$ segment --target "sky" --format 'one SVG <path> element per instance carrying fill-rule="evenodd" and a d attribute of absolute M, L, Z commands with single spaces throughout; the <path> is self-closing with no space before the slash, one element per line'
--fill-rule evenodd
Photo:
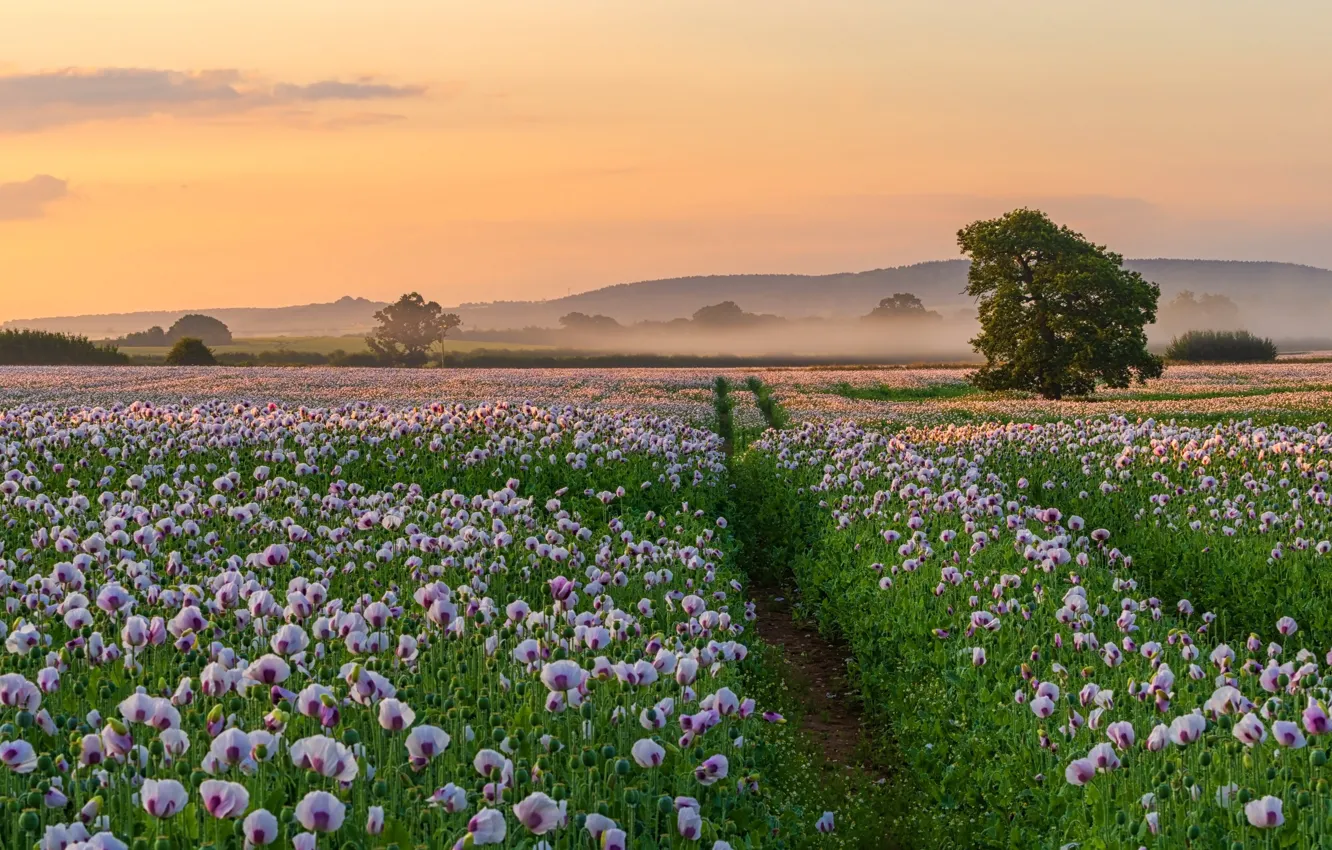
<path fill-rule="evenodd" d="M 375 0 L 115 0 L 11 0 L 0 18 L 0 319 L 155 309 L 300 304 L 354 295 L 386 300 L 413 289 L 444 304 L 551 297 L 626 281 L 711 273 L 853 271 L 956 256 L 957 228 L 1018 206 L 1036 206 L 1124 255 L 1276 260 L 1332 266 L 1332 4 L 1311 0 L 1261 4 L 1236 0 L 1009 0 Z"/>

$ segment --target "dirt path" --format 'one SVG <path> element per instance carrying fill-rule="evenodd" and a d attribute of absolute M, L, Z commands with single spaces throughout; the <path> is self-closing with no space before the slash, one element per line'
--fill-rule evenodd
<path fill-rule="evenodd" d="M 847 675 L 848 650 L 830 642 L 815 629 L 795 620 L 789 594 L 781 587 L 752 585 L 749 589 L 756 606 L 758 634 L 765 642 L 783 649 L 788 668 L 787 683 L 804 710 L 801 725 L 802 732 L 820 744 L 827 762 L 848 767 L 858 767 L 876 777 L 883 778 L 884 772 L 874 761 L 862 730 L 860 704 Z"/>

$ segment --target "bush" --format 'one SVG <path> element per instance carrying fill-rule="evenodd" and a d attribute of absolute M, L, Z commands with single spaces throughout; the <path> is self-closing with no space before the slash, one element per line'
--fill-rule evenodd
<path fill-rule="evenodd" d="M 218 364 L 212 352 L 199 338 L 186 337 L 177 341 L 166 356 L 165 361 L 167 365 L 178 366 L 214 366 Z"/>
<path fill-rule="evenodd" d="M 1260 338 L 1245 330 L 1236 331 L 1193 330 L 1175 338 L 1165 353 L 1169 360 L 1184 362 L 1221 362 L 1232 363 L 1255 362 L 1273 362 L 1277 356 L 1277 348 L 1270 338 Z"/>
<path fill-rule="evenodd" d="M 130 362 L 128 356 L 120 352 L 113 346 L 99 346 L 89 341 L 86 337 L 34 330 L 0 330 L 0 365 L 125 365 Z"/>

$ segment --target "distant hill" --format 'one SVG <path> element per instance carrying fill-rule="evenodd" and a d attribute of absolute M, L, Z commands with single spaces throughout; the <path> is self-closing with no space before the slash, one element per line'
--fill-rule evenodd
<path fill-rule="evenodd" d="M 4 323 L 3 328 L 49 330 L 84 335 L 94 339 L 114 338 L 155 326 L 167 328 L 186 313 L 202 313 L 218 319 L 228 326 L 234 337 L 295 336 L 351 334 L 370 330 L 375 325 L 373 314 L 386 305 L 382 302 L 346 296 L 333 302 L 274 308 L 228 308 L 155 311 L 15 320 Z"/>
<path fill-rule="evenodd" d="M 701 307 L 731 300 L 748 312 L 775 314 L 791 318 L 865 315 L 883 298 L 898 292 L 913 292 L 930 308 L 950 314 L 975 311 L 973 301 L 963 294 L 968 263 L 959 259 L 831 275 L 762 274 L 699 276 L 619 284 L 547 301 L 467 303 L 449 309 L 462 315 L 465 331 L 556 326 L 560 317 L 571 312 L 608 315 L 623 323 L 688 317 Z M 1325 335 L 1332 302 L 1332 270 L 1286 263 L 1169 259 L 1128 260 L 1126 264 L 1161 285 L 1163 302 L 1185 289 L 1227 296 L 1241 306 L 1251 329 L 1286 336 L 1302 333 Z M 11 321 L 2 326 L 79 333 L 99 340 L 158 325 L 166 328 L 187 311 L 204 313 L 222 320 L 236 337 L 259 336 L 339 335 L 366 332 L 374 326 L 373 315 L 384 303 L 346 296 L 334 302 L 277 308 L 221 308 L 62 317 Z"/>
<path fill-rule="evenodd" d="M 953 310 L 974 308 L 972 300 L 963 294 L 969 262 L 959 259 L 858 272 L 823 275 L 772 274 L 699 276 L 620 284 L 548 301 L 465 304 L 456 308 L 471 329 L 554 325 L 560 316 L 573 311 L 611 316 L 622 322 L 686 317 L 702 306 L 731 299 L 750 312 L 770 313 L 791 317 L 864 315 L 883 298 L 898 292 L 913 292 L 931 309 Z M 1127 260 L 1126 265 L 1161 285 L 1163 301 L 1186 289 L 1225 295 L 1241 305 L 1269 306 L 1276 300 L 1295 307 L 1301 304 L 1323 310 L 1332 298 L 1332 270 L 1286 263 L 1166 259 Z"/>

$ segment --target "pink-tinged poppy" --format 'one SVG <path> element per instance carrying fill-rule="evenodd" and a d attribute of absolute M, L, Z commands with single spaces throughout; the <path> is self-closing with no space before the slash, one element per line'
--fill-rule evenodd
<path fill-rule="evenodd" d="M 1170 740 L 1178 746 L 1185 746 L 1199 739 L 1206 727 L 1206 720 L 1199 714 L 1187 714 L 1175 718 L 1171 723 L 1169 729 Z"/>
<path fill-rule="evenodd" d="M 474 845 L 479 846 L 504 843 L 507 832 L 507 825 L 503 814 L 498 810 L 487 808 L 480 811 L 469 820 L 467 829 Z"/>
<path fill-rule="evenodd" d="M 616 828 L 616 822 L 610 818 L 594 812 L 587 815 L 584 826 L 594 840 L 600 840 L 605 833 Z"/>
<path fill-rule="evenodd" d="M 1303 724 L 1306 731 L 1315 736 L 1326 734 L 1332 730 L 1332 721 L 1321 704 L 1310 698 L 1308 706 L 1303 710 L 1302 715 Z"/>
<path fill-rule="evenodd" d="M 729 771 L 729 762 L 726 756 L 721 754 L 716 754 L 704 760 L 695 770 L 695 777 L 697 781 L 706 786 L 713 784 L 727 776 Z"/>
<path fill-rule="evenodd" d="M 37 766 L 37 756 L 34 749 L 28 742 L 21 740 L 17 740 L 10 742 L 0 741 L 0 761 L 17 774 L 27 774 L 33 772 Z"/>
<path fill-rule="evenodd" d="M 379 705 L 378 722 L 383 729 L 390 731 L 400 731 L 410 726 L 414 721 L 416 716 L 414 710 L 408 705 L 394 698 L 389 698 L 381 701 Z"/>
<path fill-rule="evenodd" d="M 335 832 L 340 828 L 345 817 L 346 807 L 336 796 L 324 791 L 311 791 L 296 806 L 295 813 L 297 820 L 305 829 L 315 832 Z"/>
<path fill-rule="evenodd" d="M 582 684 L 583 672 L 577 663 L 570 660 L 558 660 L 546 665 L 541 672 L 540 678 L 549 690 L 562 692 L 575 688 Z"/>
<path fill-rule="evenodd" d="M 217 780 L 205 780 L 199 787 L 200 798 L 206 810 L 215 818 L 238 818 L 243 816 L 249 804 L 249 794 L 247 789 L 239 783 Z"/>
<path fill-rule="evenodd" d="M 1244 714 L 1240 720 L 1236 722 L 1232 730 L 1233 736 L 1247 746 L 1251 747 L 1267 739 L 1267 730 L 1255 713 Z"/>
<path fill-rule="evenodd" d="M 563 825 L 566 819 L 566 804 L 562 801 L 558 802 L 541 792 L 533 792 L 523 800 L 513 806 L 513 812 L 521 824 L 533 834 L 542 835 Z"/>
<path fill-rule="evenodd" d="M 665 756 L 665 749 L 654 741 L 648 738 L 643 738 L 635 742 L 631 749 L 632 757 L 639 766 L 645 768 L 653 768 L 658 767 L 663 763 Z"/>
<path fill-rule="evenodd" d="M 188 794 L 184 786 L 178 781 L 169 779 L 163 780 L 146 779 L 139 792 L 141 807 L 154 818 L 167 819 L 179 813 L 188 802 Z"/>
<path fill-rule="evenodd" d="M 689 841 L 698 840 L 701 836 L 703 823 L 701 816 L 696 807 L 681 807 L 677 813 L 677 830 L 682 837 Z"/>
<path fill-rule="evenodd" d="M 1107 743 L 1102 743 L 1094 746 L 1088 754 L 1087 759 L 1091 761 L 1099 770 L 1108 771 L 1120 768 L 1121 762 L 1112 745 Z"/>
<path fill-rule="evenodd" d="M 414 766 L 423 767 L 432 759 L 446 750 L 450 743 L 450 736 L 442 730 L 434 726 L 424 725 L 415 727 L 407 736 L 405 744 Z"/>
<path fill-rule="evenodd" d="M 344 783 L 353 782 L 359 772 L 359 766 L 351 750 L 340 742 L 326 736 L 317 735 L 298 740 L 290 746 L 290 757 L 295 766 Z"/>
<path fill-rule="evenodd" d="M 1086 758 L 1073 760 L 1066 768 L 1065 773 L 1066 781 L 1073 785 L 1080 786 L 1084 785 L 1094 777 L 1096 772 L 1096 766 L 1094 762 Z"/>
<path fill-rule="evenodd" d="M 383 832 L 385 819 L 384 810 L 382 806 L 371 806 L 368 810 L 367 816 L 366 833 L 372 835 L 378 835 Z"/>
<path fill-rule="evenodd" d="M 1284 823 L 1283 808 L 1283 802 L 1280 798 L 1269 795 L 1247 803 L 1244 809 L 1246 817 L 1251 825 L 1261 829 L 1280 827 Z"/>
<path fill-rule="evenodd" d="M 271 843 L 276 840 L 279 831 L 277 818 L 265 809 L 257 809 L 245 818 L 242 825 L 243 836 L 248 846 L 263 846 Z"/>
<path fill-rule="evenodd" d="M 1280 746 L 1293 749 L 1303 748 L 1307 743 L 1303 733 L 1297 724 L 1291 721 L 1277 720 L 1272 723 L 1272 737 Z"/>
<path fill-rule="evenodd" d="M 429 801 L 432 806 L 438 806 L 442 808 L 448 813 L 454 813 L 465 810 L 468 805 L 466 790 L 451 783 L 449 783 L 443 787 L 436 790 L 431 796 Z"/>
<path fill-rule="evenodd" d="M 1135 732 L 1132 725 L 1129 721 L 1118 721 L 1110 724 L 1106 730 L 1107 737 L 1121 751 L 1131 748 L 1135 741 Z"/>

